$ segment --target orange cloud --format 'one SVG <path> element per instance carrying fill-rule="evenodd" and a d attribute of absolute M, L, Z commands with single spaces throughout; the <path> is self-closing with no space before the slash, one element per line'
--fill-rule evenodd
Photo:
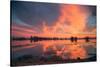
<path fill-rule="evenodd" d="M 46 22 L 43 22 L 43 33 L 48 34 L 48 35 L 51 34 L 55 33 L 56 34 L 68 34 L 66 33 L 75 34 L 79 34 L 80 32 L 84 32 L 85 26 L 86 28 L 87 19 L 89 15 L 90 14 L 88 10 L 87 11 L 84 7 L 77 5 L 61 5 L 60 10 L 60 16 L 59 14 L 58 19 L 56 22 L 55 21 L 53 26 L 48 26 L 47 27 Z"/>

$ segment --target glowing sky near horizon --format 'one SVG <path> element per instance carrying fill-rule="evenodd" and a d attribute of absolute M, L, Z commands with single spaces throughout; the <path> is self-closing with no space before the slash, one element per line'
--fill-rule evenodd
<path fill-rule="evenodd" d="M 12 25 L 11 29 L 12 27 L 12 36 L 25 36 L 27 37 L 32 35 L 35 36 L 58 36 L 62 37 L 71 36 L 74 34 L 75 35 L 83 35 L 81 34 L 89 35 L 91 34 L 95 36 L 96 32 L 96 7 L 94 6 L 80 5 L 64 4 L 45 3 L 31 2 L 16 1 L 12 1 L 11 4 L 11 6 L 12 10 L 11 8 L 12 13 L 11 14 L 12 18 L 11 19 Z"/>

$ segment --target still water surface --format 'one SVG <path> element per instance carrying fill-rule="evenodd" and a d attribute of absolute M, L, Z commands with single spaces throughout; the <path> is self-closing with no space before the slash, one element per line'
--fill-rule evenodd
<path fill-rule="evenodd" d="M 28 55 L 39 56 L 39 57 L 43 56 L 48 57 L 54 54 L 64 59 L 77 59 L 77 57 L 81 58 L 82 59 L 91 57 L 93 57 L 91 56 L 96 54 L 96 40 L 91 40 L 88 42 L 83 41 L 85 40 L 79 40 L 76 42 L 72 42 L 69 40 L 45 40 L 47 41 L 43 40 L 45 41 L 30 42 L 30 40 L 25 40 L 23 41 L 12 41 L 11 47 L 12 49 L 12 58 L 16 58 L 24 55 Z"/>

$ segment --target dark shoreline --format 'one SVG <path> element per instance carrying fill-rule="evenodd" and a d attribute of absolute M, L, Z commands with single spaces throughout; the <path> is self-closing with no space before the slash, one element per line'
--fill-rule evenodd
<path fill-rule="evenodd" d="M 78 58 L 76 59 L 67 59 L 65 60 L 59 57 L 55 56 L 51 58 L 45 59 L 47 58 L 36 58 L 31 55 L 25 55 L 27 56 L 23 56 L 16 59 L 13 59 L 11 62 L 11 66 L 21 66 L 34 65 L 39 65 L 52 64 L 66 63 L 71 63 L 84 62 L 90 62 L 98 60 L 96 59 L 96 55 L 93 56 L 89 58 L 83 59 Z"/>

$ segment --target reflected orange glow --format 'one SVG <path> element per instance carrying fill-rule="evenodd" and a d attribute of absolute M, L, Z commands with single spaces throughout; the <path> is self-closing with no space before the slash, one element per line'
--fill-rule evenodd
<path fill-rule="evenodd" d="M 46 53 L 51 52 L 51 54 L 54 54 L 55 52 L 55 55 L 61 57 L 63 59 L 83 59 L 87 57 L 87 52 L 85 48 L 84 49 L 84 45 L 85 47 L 89 46 L 93 46 L 94 49 L 96 47 L 95 43 L 89 42 L 87 43 L 83 40 L 76 42 L 78 43 L 73 42 L 73 43 L 69 40 L 61 40 L 53 41 L 55 40 L 51 40 L 49 41 L 42 41 L 34 42 L 30 45 L 24 46 L 24 44 L 22 48 L 17 48 L 15 49 L 14 47 L 13 51 L 19 51 L 25 49 L 31 48 L 35 48 L 35 47 L 40 45 L 38 44 L 42 45 L 43 51 L 44 56 L 45 54 Z M 24 43 L 22 42 L 23 43 L 19 43 L 18 41 L 18 44 L 15 42 L 16 43 L 12 43 L 17 45 L 19 44 L 20 44 L 20 45 Z M 25 42 L 27 41 L 24 42 L 26 44 L 30 43 L 30 41 Z"/>
<path fill-rule="evenodd" d="M 84 45 L 82 41 L 82 44 L 81 42 L 78 44 L 73 43 L 73 44 L 69 41 L 64 40 L 66 41 L 64 41 L 60 41 L 60 40 L 56 42 L 54 41 L 49 41 L 51 42 L 47 41 L 41 41 L 41 44 L 43 44 L 43 49 L 44 53 L 49 51 L 53 52 L 51 51 L 56 52 L 56 55 L 62 57 L 64 59 L 66 59 L 68 56 L 69 54 L 69 58 L 72 59 L 77 59 L 78 58 L 83 59 L 87 57 L 87 53 L 85 49 L 84 50 L 83 46 L 87 46 L 89 45 Z M 94 44 L 94 46 L 95 46 L 95 45 Z M 58 46 L 59 46 L 59 47 L 58 48 Z M 67 56 L 66 57 L 66 55 L 67 55 Z"/>
<path fill-rule="evenodd" d="M 71 59 L 75 59 L 79 58 L 82 59 L 86 58 L 87 54 L 84 48 L 78 45 L 72 45 L 74 46 L 70 46 L 69 51 L 70 49 L 70 57 Z"/>
<path fill-rule="evenodd" d="M 70 58 L 73 59 L 78 59 L 78 58 L 82 59 L 86 58 L 86 51 L 85 50 L 81 48 L 77 48 L 76 50 L 71 52 Z"/>

